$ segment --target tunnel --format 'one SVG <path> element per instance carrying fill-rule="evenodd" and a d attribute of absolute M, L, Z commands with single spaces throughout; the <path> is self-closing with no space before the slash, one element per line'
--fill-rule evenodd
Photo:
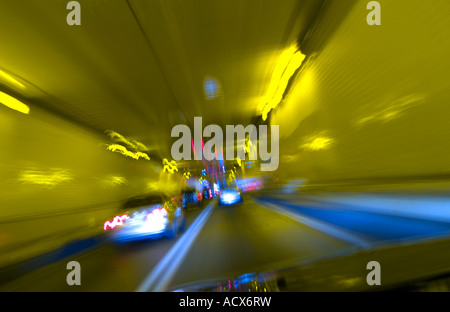
<path fill-rule="evenodd" d="M 113 0 L 0 1 L 0 291 L 5 292 L 221 292 L 448 291 L 450 271 L 450 110 L 446 101 L 450 98 L 450 2 L 443 0 L 428 2 L 413 0 Z"/>

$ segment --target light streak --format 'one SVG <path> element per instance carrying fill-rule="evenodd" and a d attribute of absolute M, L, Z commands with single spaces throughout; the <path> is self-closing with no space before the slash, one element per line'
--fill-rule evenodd
<path fill-rule="evenodd" d="M 117 152 L 123 155 L 137 160 L 141 158 L 145 159 L 146 160 L 150 160 L 149 156 L 145 153 L 141 152 L 132 152 L 126 149 L 127 148 L 123 146 L 118 144 L 112 144 L 107 147 L 108 150 L 113 152 Z"/>
<path fill-rule="evenodd" d="M 121 216 L 115 216 L 113 220 L 111 221 L 109 221 L 109 220 L 104 223 L 104 227 L 103 228 L 105 232 L 109 226 L 109 228 L 113 229 L 118 226 L 122 226 L 125 224 L 124 221 L 129 219 L 128 215 L 123 215 Z"/>

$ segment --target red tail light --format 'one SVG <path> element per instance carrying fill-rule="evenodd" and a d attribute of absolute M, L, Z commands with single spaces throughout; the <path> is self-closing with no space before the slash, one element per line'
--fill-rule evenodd
<path fill-rule="evenodd" d="M 125 221 L 130 218 L 126 214 L 125 215 L 119 216 L 115 216 L 113 220 L 111 221 L 109 221 L 109 220 L 104 223 L 104 230 L 105 232 L 108 228 L 113 229 L 118 226 L 123 226 Z"/>

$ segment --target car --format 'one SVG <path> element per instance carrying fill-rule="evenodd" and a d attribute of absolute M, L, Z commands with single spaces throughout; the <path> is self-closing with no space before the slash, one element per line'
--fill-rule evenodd
<path fill-rule="evenodd" d="M 136 197 L 125 201 L 117 215 L 111 220 L 107 220 L 104 224 L 104 230 L 109 232 L 114 242 L 120 243 L 130 241 L 152 238 L 168 237 L 173 239 L 177 237 L 179 233 L 183 231 L 185 226 L 185 212 L 178 200 L 159 193 Z"/>
<path fill-rule="evenodd" d="M 219 206 L 228 205 L 232 205 L 237 203 L 241 203 L 243 202 L 243 198 L 242 193 L 240 189 L 236 187 L 227 187 L 220 190 L 218 201 Z"/>
<path fill-rule="evenodd" d="M 195 189 L 187 189 L 182 192 L 182 204 L 183 208 L 187 209 L 191 207 L 202 207 L 203 205 L 203 197 L 201 192 L 200 192 Z"/>
<path fill-rule="evenodd" d="M 202 194 L 202 198 L 205 199 L 209 199 L 213 198 L 213 193 L 211 189 L 207 187 L 203 187 Z"/>

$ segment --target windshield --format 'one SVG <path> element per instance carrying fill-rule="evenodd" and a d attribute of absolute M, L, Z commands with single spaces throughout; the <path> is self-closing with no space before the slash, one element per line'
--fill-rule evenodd
<path fill-rule="evenodd" d="M 387 291 L 413 288 L 450 274 L 450 132 L 450 0 L 77 0 L 0 1 L 0 291 L 126 292 L 215 291 L 275 292 L 304 291 Z"/>

